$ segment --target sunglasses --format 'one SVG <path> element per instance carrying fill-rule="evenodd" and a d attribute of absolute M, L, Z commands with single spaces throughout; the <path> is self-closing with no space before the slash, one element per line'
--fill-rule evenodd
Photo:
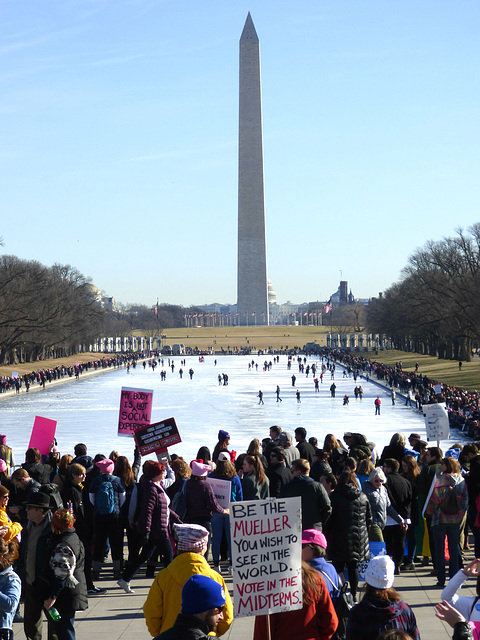
<path fill-rule="evenodd" d="M 224 611 L 225 605 L 221 605 L 214 608 L 214 609 L 217 614 L 223 613 Z"/>

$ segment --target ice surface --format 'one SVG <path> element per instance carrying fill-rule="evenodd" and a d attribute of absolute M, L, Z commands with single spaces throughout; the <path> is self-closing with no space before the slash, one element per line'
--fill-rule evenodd
<path fill-rule="evenodd" d="M 28 444 L 35 415 L 57 420 L 57 438 L 61 453 L 73 453 L 73 446 L 78 442 L 85 442 L 91 455 L 98 453 L 108 455 L 113 448 L 132 459 L 133 439 L 116 436 L 121 386 L 154 390 L 151 422 L 172 417 L 176 420 L 183 442 L 169 449 L 189 460 L 195 458 L 199 447 L 206 444 L 212 452 L 219 429 L 227 430 L 231 436 L 230 448 L 243 453 L 252 439 L 268 437 L 270 425 L 276 424 L 292 434 L 299 425 L 307 429 L 307 437 L 316 436 L 321 447 L 325 434 L 332 433 L 341 439 L 345 430 L 363 433 L 381 449 L 395 432 L 418 432 L 426 440 L 424 418 L 417 410 L 405 406 L 404 400 L 397 396 L 397 406 L 392 406 L 389 394 L 375 383 L 343 377 L 343 368 L 338 365 L 335 373 L 336 399 L 330 398 L 331 375 L 327 372 L 320 387 L 320 393 L 314 393 L 313 375 L 299 374 L 297 361 L 293 361 L 291 370 L 287 371 L 287 357 L 282 355 L 269 372 L 263 370 L 263 362 L 273 360 L 270 356 L 208 356 L 203 363 L 196 357 L 185 357 L 183 379 L 179 377 L 180 357 L 173 358 L 175 369 L 173 374 L 165 358 L 163 367 L 167 372 L 166 382 L 160 380 L 160 366 L 153 372 L 150 367 L 137 366 L 128 373 L 124 368 L 50 387 L 43 391 L 15 396 L 0 402 L 0 432 L 7 434 L 7 442 L 13 449 L 17 463 L 21 462 Z M 374 416 L 374 400 L 378 394 L 382 400 L 381 416 Z M 363 400 L 355 400 L 353 389 L 359 383 L 364 389 Z M 229 386 L 218 386 L 218 374 L 228 373 Z M 278 383 L 283 402 L 277 404 L 275 390 Z M 320 365 L 319 357 L 309 357 L 307 363 Z M 460 434 L 452 433 L 450 441 L 465 440 Z M 265 405 L 259 405 L 257 395 L 261 388 Z M 301 391 L 301 404 L 296 403 L 295 390 Z M 248 363 L 253 360 L 259 367 L 248 371 Z M 349 405 L 342 405 L 345 392 L 350 396 Z M 191 366 L 195 372 L 192 381 L 187 373 Z M 292 388 L 291 377 L 294 372 L 297 386 Z M 440 444 L 444 450 L 449 446 L 447 441 Z"/>

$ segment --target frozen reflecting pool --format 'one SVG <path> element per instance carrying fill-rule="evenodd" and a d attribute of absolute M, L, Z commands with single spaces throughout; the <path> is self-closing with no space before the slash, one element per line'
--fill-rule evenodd
<path fill-rule="evenodd" d="M 32 426 L 36 415 L 56 420 L 59 447 L 62 454 L 72 452 L 76 442 L 86 442 L 90 454 L 101 453 L 108 455 L 113 448 L 132 458 L 133 439 L 117 436 L 119 401 L 122 386 L 153 390 L 152 422 L 172 417 L 176 420 L 183 442 L 169 449 L 190 460 L 195 457 L 199 446 L 206 445 L 212 450 L 216 443 L 218 430 L 225 429 L 231 434 L 231 448 L 241 454 L 254 437 L 268 437 L 270 425 L 276 424 L 292 433 L 299 425 L 307 429 L 308 437 L 317 436 L 320 446 L 326 433 L 332 433 L 342 438 L 345 431 L 362 432 L 381 449 L 395 432 L 418 432 L 426 439 L 423 415 L 406 406 L 403 399 L 397 396 L 397 405 L 392 406 L 389 393 L 374 383 L 343 377 L 343 368 L 337 365 L 335 374 L 336 398 L 330 398 L 331 375 L 327 370 L 319 393 L 315 393 L 313 376 L 299 373 L 297 361 L 293 361 L 291 370 L 287 370 L 287 356 L 280 356 L 280 361 L 269 370 L 263 371 L 263 362 L 273 360 L 270 356 L 209 356 L 201 363 L 197 357 L 185 357 L 183 379 L 179 374 L 181 357 L 173 358 L 174 368 L 173 373 L 165 358 L 166 381 L 160 381 L 160 368 L 138 366 L 129 373 L 124 368 L 49 387 L 45 390 L 4 399 L 0 403 L 0 432 L 7 434 L 7 442 L 13 448 L 17 463 L 22 460 L 29 441 Z M 381 416 L 374 416 L 374 400 L 378 394 L 382 398 Z M 354 394 L 355 384 L 362 384 L 364 392 L 363 400 L 356 400 Z M 218 374 L 228 373 L 229 386 L 219 385 Z M 282 402 L 276 402 L 276 385 L 280 385 Z M 264 405 L 258 405 L 258 390 L 263 390 Z M 306 364 L 320 364 L 318 357 L 309 357 Z M 458 433 L 452 433 L 451 440 L 465 440 Z M 350 404 L 343 406 L 343 396 L 348 393 Z M 247 365 L 253 361 L 259 367 L 249 370 Z M 292 386 L 291 374 L 296 375 L 296 387 Z M 296 389 L 301 393 L 301 404 L 296 399 Z M 187 374 L 191 367 L 194 371 L 193 380 Z M 446 441 L 441 446 L 448 448 Z"/>

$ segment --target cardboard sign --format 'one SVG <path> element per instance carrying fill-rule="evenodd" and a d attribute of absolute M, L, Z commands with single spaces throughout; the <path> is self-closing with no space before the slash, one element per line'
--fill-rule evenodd
<path fill-rule="evenodd" d="M 160 451 L 169 446 L 180 443 L 181 439 L 174 418 L 170 418 L 163 421 L 142 427 L 135 431 L 134 436 L 142 456 L 147 455 L 153 452 Z"/>
<path fill-rule="evenodd" d="M 216 478 L 211 477 L 207 477 L 206 481 L 211 485 L 215 495 L 215 497 L 220 506 L 225 509 L 230 508 L 231 486 L 231 482 L 228 480 L 224 480 Z"/>
<path fill-rule="evenodd" d="M 57 421 L 42 417 L 36 415 L 34 422 L 28 448 L 34 447 L 38 448 L 41 455 L 49 455 L 50 445 L 53 440 L 54 440 L 55 436 Z"/>
<path fill-rule="evenodd" d="M 153 396 L 153 390 L 148 390 L 122 387 L 121 391 L 119 415 L 118 432 L 118 436 L 132 436 L 135 431 L 139 428 L 150 424 Z"/>
<path fill-rule="evenodd" d="M 235 609 L 234 617 L 243 617 L 299 609 L 302 605 L 301 546 L 301 499 L 296 497 L 281 499 L 273 499 L 233 502 L 230 506 L 230 521 L 232 548 L 233 585 Z"/>
<path fill-rule="evenodd" d="M 449 421 L 447 412 L 445 407 L 445 403 L 437 403 L 433 404 L 424 404 L 422 409 L 425 421 L 427 436 L 427 441 L 437 441 L 449 439 Z"/>

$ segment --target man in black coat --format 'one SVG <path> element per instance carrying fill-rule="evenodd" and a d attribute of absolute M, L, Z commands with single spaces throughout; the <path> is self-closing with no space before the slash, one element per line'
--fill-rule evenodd
<path fill-rule="evenodd" d="M 386 486 L 392 505 L 397 512 L 405 521 L 409 520 L 411 515 L 412 495 L 412 488 L 409 481 L 398 474 L 400 464 L 395 458 L 387 458 L 383 465 L 383 470 L 387 478 Z M 395 574 L 399 576 L 400 570 L 400 566 L 403 561 L 405 550 L 406 529 L 396 522 L 387 518 L 387 523 L 383 531 L 384 538 L 388 555 L 390 555 L 395 564 Z"/>
<path fill-rule="evenodd" d="M 314 461 L 315 449 L 310 443 L 306 441 L 306 437 L 307 433 L 306 429 L 302 427 L 295 428 L 295 438 L 297 442 L 296 446 L 300 454 L 300 458 L 305 459 L 312 465 Z"/>
<path fill-rule="evenodd" d="M 23 587 L 24 609 L 24 626 L 25 636 L 30 640 L 42 640 L 42 615 L 44 600 L 46 596 L 46 585 L 44 581 L 44 567 L 48 552 L 49 539 L 51 535 L 51 524 L 50 499 L 46 494 L 35 492 L 25 506 L 27 513 L 28 523 L 22 532 L 22 535 L 18 565 Z"/>
<path fill-rule="evenodd" d="M 302 520 L 302 530 L 311 529 L 316 529 L 321 530 L 331 514 L 331 506 L 329 497 L 324 487 L 318 482 L 309 477 L 310 469 L 310 465 L 308 461 L 303 459 L 296 459 L 291 464 L 292 481 L 283 487 L 280 492 L 280 498 L 301 496 Z"/>
<path fill-rule="evenodd" d="M 290 471 L 285 464 L 285 455 L 283 449 L 279 447 L 274 447 L 270 453 L 269 467 L 266 471 L 266 474 L 269 480 L 270 497 L 278 498 L 282 487 L 287 484 L 293 479 Z"/>

